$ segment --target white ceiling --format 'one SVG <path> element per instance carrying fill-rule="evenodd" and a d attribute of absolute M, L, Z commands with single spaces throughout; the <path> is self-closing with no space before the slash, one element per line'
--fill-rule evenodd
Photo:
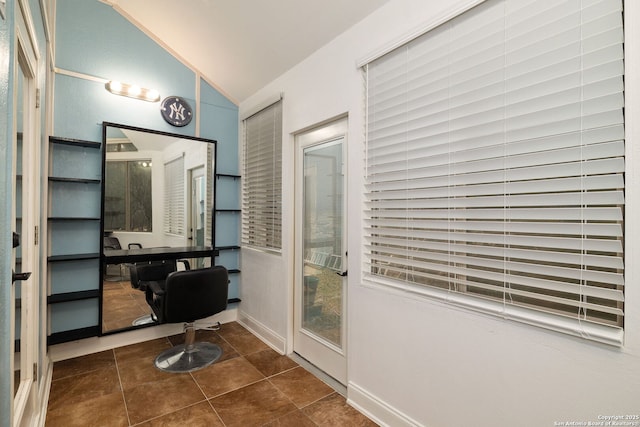
<path fill-rule="evenodd" d="M 389 0 L 152 0 L 103 0 L 160 40 L 190 64 L 233 101 L 239 103 L 381 6 Z"/>

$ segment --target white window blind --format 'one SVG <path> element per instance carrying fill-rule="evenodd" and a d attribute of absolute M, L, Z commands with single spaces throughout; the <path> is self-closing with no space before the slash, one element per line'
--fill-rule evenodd
<path fill-rule="evenodd" d="M 181 156 L 164 164 L 164 233 L 171 234 L 185 236 L 185 183 L 184 156 Z"/>
<path fill-rule="evenodd" d="M 242 243 L 254 247 L 271 250 L 281 250 L 281 236 L 282 226 L 281 222 L 282 188 L 282 102 L 279 101 L 244 120 L 244 141 L 242 211 Z"/>
<path fill-rule="evenodd" d="M 365 66 L 367 88 L 365 277 L 367 281 L 425 294 L 468 307 L 608 343 L 621 345 L 624 313 L 623 236 L 624 195 L 623 24 L 621 0 L 489 0 Z"/>

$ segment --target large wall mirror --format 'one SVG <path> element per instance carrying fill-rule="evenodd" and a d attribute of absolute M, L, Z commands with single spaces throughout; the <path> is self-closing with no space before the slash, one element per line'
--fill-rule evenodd
<path fill-rule="evenodd" d="M 102 217 L 103 246 L 101 276 L 102 303 L 101 308 L 102 333 L 109 333 L 153 324 L 144 291 L 131 275 L 132 266 L 148 263 L 172 262 L 176 269 L 206 267 L 211 265 L 211 256 L 215 240 L 214 207 L 216 141 L 105 122 L 103 128 L 104 166 Z"/>

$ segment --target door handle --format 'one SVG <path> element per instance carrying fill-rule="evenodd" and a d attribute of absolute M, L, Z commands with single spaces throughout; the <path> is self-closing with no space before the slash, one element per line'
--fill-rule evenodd
<path fill-rule="evenodd" d="M 348 273 L 348 271 L 343 271 L 345 272 L 336 272 L 336 274 L 342 277 L 347 277 Z"/>
<path fill-rule="evenodd" d="M 17 281 L 24 281 L 28 280 L 32 273 L 30 272 L 28 272 L 16 273 L 12 271 L 12 283 L 13 283 Z"/>
<path fill-rule="evenodd" d="M 28 280 L 32 273 L 28 272 L 16 273 L 12 270 L 12 283 L 16 282 L 17 281 L 24 281 Z M 17 232 L 12 232 L 12 247 L 15 248 L 19 246 L 20 246 L 20 234 L 16 233 Z"/>

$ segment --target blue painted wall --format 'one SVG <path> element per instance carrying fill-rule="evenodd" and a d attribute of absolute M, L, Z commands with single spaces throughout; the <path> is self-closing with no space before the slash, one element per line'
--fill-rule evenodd
<path fill-rule="evenodd" d="M 58 0 L 56 18 L 56 67 L 61 70 L 55 77 L 54 128 L 52 134 L 58 137 L 95 141 L 102 141 L 102 121 L 111 122 L 217 140 L 217 173 L 238 174 L 238 107 L 226 98 L 191 69 L 183 64 L 109 6 L 96 0 Z M 89 76 L 107 80 L 116 80 L 158 90 L 163 98 L 172 95 L 184 97 L 200 115 L 200 130 L 196 129 L 196 119 L 183 128 L 172 127 L 163 120 L 160 113 L 160 103 L 151 103 L 114 95 L 105 90 L 103 83 L 82 76 Z M 52 315 L 51 331 L 55 332 L 97 324 L 98 308 L 95 299 L 55 305 Z M 225 235 L 225 240 L 239 241 L 236 218 L 224 219 L 215 228 L 232 229 L 231 236 Z M 221 188 L 216 198 L 218 205 L 226 199 L 225 193 L 237 198 L 241 187 L 237 186 Z M 51 237 L 51 249 L 63 248 L 66 244 L 59 244 L 65 233 L 59 234 L 54 230 Z M 233 278 L 230 293 L 231 298 L 239 296 L 237 278 Z M 70 286 L 74 289 L 94 289 L 94 283 Z M 225 261 L 232 264 L 227 268 L 237 268 L 237 258 L 226 257 Z M 82 198 L 100 200 L 99 188 L 96 194 L 84 194 Z M 200 105 L 195 105 L 199 89 Z M 71 76 L 66 72 L 77 73 L 81 76 Z"/>
<path fill-rule="evenodd" d="M 170 95 L 183 96 L 195 107 L 196 91 L 196 74 L 166 51 L 107 5 L 94 0 L 62 0 L 57 2 L 56 41 L 56 68 L 109 80 L 116 80 L 158 90 L 163 98 Z M 106 91 L 102 83 L 58 74 L 55 83 L 55 117 L 53 134 L 57 136 L 100 141 L 102 120 L 188 135 L 195 135 L 195 120 L 183 128 L 173 128 L 160 117 L 159 103 L 151 103 L 113 95 Z M 216 137 L 202 134 L 203 137 Z"/>

